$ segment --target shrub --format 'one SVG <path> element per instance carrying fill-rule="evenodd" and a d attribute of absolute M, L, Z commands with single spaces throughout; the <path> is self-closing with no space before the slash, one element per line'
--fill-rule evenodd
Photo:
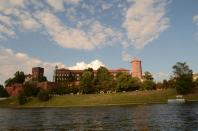
<path fill-rule="evenodd" d="M 40 90 L 39 94 L 38 92 L 38 97 L 39 101 L 48 101 L 50 98 L 49 92 L 46 90 Z"/>
<path fill-rule="evenodd" d="M 36 87 L 36 83 L 30 82 L 26 82 L 25 84 L 24 93 L 27 95 L 25 96 L 31 97 L 32 96 L 36 97 L 38 94 L 39 90 L 40 89 Z"/>
<path fill-rule="evenodd" d="M 18 97 L 18 103 L 21 105 L 23 105 L 28 102 L 28 99 L 24 92 L 21 92 Z"/>
<path fill-rule="evenodd" d="M 5 88 L 1 85 L 0 86 L 0 97 L 9 97 L 9 95 Z"/>

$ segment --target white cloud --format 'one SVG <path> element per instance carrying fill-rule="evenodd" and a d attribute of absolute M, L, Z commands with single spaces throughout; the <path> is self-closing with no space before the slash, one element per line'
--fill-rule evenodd
<path fill-rule="evenodd" d="M 25 2 L 28 0 L 0 0 L 0 11 L 4 10 L 4 9 L 12 7 L 12 8 L 17 7 L 24 7 L 25 6 Z"/>
<path fill-rule="evenodd" d="M 193 16 L 193 20 L 198 27 L 198 15 L 194 15 L 196 16 Z"/>
<path fill-rule="evenodd" d="M 154 73 L 153 76 L 156 81 L 161 81 L 165 79 L 168 79 L 170 76 L 170 74 L 163 72 L 156 72 L 158 73 Z"/>
<path fill-rule="evenodd" d="M 31 67 L 34 66 L 41 65 L 42 63 L 41 61 L 37 59 L 31 58 L 27 55 L 23 53 L 15 53 L 10 49 L 0 48 L 0 66 L 2 69 L 0 71 L 1 76 L 0 77 L 0 82 L 3 83 L 7 78 L 12 77 L 14 73 L 18 70 L 22 70 L 28 73 L 32 72 L 31 71 Z"/>
<path fill-rule="evenodd" d="M 34 19 L 30 17 L 28 17 L 20 21 L 20 24 L 24 30 L 25 29 L 35 31 L 40 28 L 40 24 Z"/>
<path fill-rule="evenodd" d="M 169 2 L 168 0 L 132 0 L 132 4 L 133 3 L 127 11 L 126 10 L 125 19 L 123 25 L 124 28 L 126 29 L 128 37 L 131 41 L 133 46 L 137 49 L 141 49 L 148 44 L 159 37 L 160 33 L 164 32 L 169 26 L 169 18 L 165 16 L 166 12 L 166 7 Z"/>
<path fill-rule="evenodd" d="M 51 13 L 49 12 L 40 12 L 36 14 L 37 18 L 38 18 L 45 28 L 47 32 L 52 38 L 56 43 L 65 48 L 85 49 L 92 49 L 93 47 L 94 46 L 90 43 L 89 39 L 83 31 L 77 29 L 73 29 L 66 26 L 60 21 L 60 19 Z"/>
<path fill-rule="evenodd" d="M 78 62 L 77 61 L 76 65 L 69 67 L 68 68 L 72 70 L 72 69 L 77 70 L 83 70 L 89 68 L 89 67 L 95 69 L 93 70 L 97 70 L 100 66 L 105 66 L 106 68 L 105 64 L 104 64 L 99 60 L 95 59 L 97 60 L 93 60 L 93 61 L 89 63 L 85 63 L 84 61 Z"/>
<path fill-rule="evenodd" d="M 77 4 L 82 0 L 65 0 L 66 3 L 73 4 Z"/>
<path fill-rule="evenodd" d="M 5 36 L 14 37 L 16 34 L 13 30 L 5 26 L 0 24 L 0 38 L 4 39 L 7 38 L 3 36 Z"/>
<path fill-rule="evenodd" d="M 124 61 L 131 62 L 131 61 L 133 57 L 133 56 L 128 53 L 129 52 L 123 51 L 122 54 L 122 60 Z"/>
<path fill-rule="evenodd" d="M 194 15 L 196 16 L 193 16 L 193 20 L 197 27 L 198 27 L 198 15 Z M 195 39 L 198 40 L 198 31 L 195 35 Z"/>
<path fill-rule="evenodd" d="M 110 9 L 113 5 L 108 3 L 103 3 L 101 6 L 102 10 L 106 10 Z"/>
<path fill-rule="evenodd" d="M 78 28 L 71 28 L 66 25 L 56 16 L 48 11 L 42 11 L 44 12 L 39 12 L 35 15 L 40 22 L 45 28 L 47 32 L 56 43 L 65 48 L 81 49 L 88 50 L 89 50 L 106 45 L 110 41 L 112 41 L 116 39 L 121 39 L 121 34 L 108 27 L 101 25 L 101 23 L 97 21 L 93 22 L 90 26 L 90 28 L 88 32 L 86 32 Z"/>
<path fill-rule="evenodd" d="M 122 34 L 110 27 L 104 25 L 98 21 L 92 19 L 87 23 L 83 21 L 81 27 L 77 25 L 79 23 L 76 19 L 77 11 L 74 5 L 78 4 L 82 0 L 50 0 L 42 1 L 24 0 L 14 1 L 10 0 L 6 1 L 7 0 L 2 0 L 0 3 L 0 13 L 3 15 L 0 15 L 0 39 L 11 37 L 16 37 L 16 30 L 29 31 L 39 31 L 43 34 L 47 34 L 51 40 L 53 40 L 55 43 L 64 48 L 69 48 L 83 50 L 91 50 L 97 48 L 103 47 L 107 45 L 110 45 L 116 41 L 121 40 Z M 56 15 L 57 11 L 65 11 L 64 4 L 69 4 L 69 8 L 66 11 L 69 19 L 77 23 L 76 26 L 69 26 L 68 23 L 65 23 Z M 80 28 L 85 26 L 87 28 Z M 51 6 L 53 10 L 49 8 Z"/>
<path fill-rule="evenodd" d="M 64 11 L 65 10 L 63 0 L 47 0 L 46 2 L 52 7 L 54 7 L 52 8 L 56 11 Z"/>

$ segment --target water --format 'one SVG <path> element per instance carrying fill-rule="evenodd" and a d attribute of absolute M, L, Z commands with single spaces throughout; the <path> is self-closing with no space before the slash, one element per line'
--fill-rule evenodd
<path fill-rule="evenodd" d="M 99 107 L 73 108 L 43 108 L 21 109 L 12 109 L 4 108 L 0 109 L 0 130 L 53 130 L 72 130 L 76 131 L 83 130 L 111 130 L 115 131 L 130 130 L 171 130 L 169 131 L 176 130 L 181 131 L 185 130 L 189 131 L 198 130 L 198 102 L 193 104 L 170 105 L 166 104 L 147 105 L 125 106 Z"/>

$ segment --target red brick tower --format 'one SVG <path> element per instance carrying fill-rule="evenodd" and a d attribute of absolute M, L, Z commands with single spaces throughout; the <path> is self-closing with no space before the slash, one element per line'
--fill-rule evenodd
<path fill-rule="evenodd" d="M 132 77 L 136 77 L 140 79 L 141 81 L 142 79 L 142 72 L 141 61 L 139 59 L 135 58 L 131 61 L 132 65 Z"/>
<path fill-rule="evenodd" d="M 33 68 L 32 69 L 32 78 L 34 79 L 38 79 L 43 77 L 44 75 L 44 68 L 39 67 L 35 67 Z"/>

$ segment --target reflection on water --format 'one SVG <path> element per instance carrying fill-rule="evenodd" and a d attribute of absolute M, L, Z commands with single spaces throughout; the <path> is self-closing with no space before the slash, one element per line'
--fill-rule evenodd
<path fill-rule="evenodd" d="M 198 130 L 198 104 L 194 104 L 174 105 L 161 104 L 155 105 L 147 105 L 127 106 L 99 107 L 75 108 L 48 108 L 26 109 L 0 109 L 0 130 L 65 130 L 126 130 Z"/>

